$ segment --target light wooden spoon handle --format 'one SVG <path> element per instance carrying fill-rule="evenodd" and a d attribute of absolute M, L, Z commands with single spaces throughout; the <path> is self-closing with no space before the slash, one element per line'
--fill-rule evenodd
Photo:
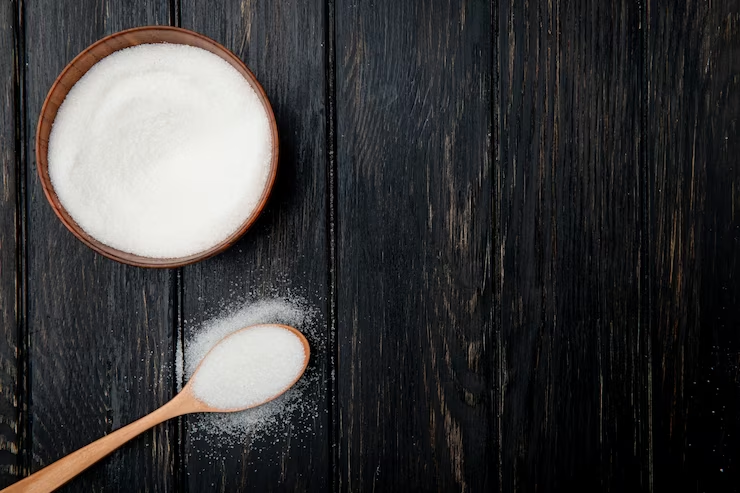
<path fill-rule="evenodd" d="M 4 489 L 0 493 L 48 493 L 61 486 L 96 462 L 136 436 L 158 424 L 169 419 L 193 411 L 187 404 L 189 399 L 183 399 L 183 395 L 178 395 L 162 407 L 124 427 L 64 457 L 26 478 Z"/>

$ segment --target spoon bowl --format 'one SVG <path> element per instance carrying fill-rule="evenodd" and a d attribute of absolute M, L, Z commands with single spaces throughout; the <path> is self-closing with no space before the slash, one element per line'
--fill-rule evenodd
<path fill-rule="evenodd" d="M 0 493 L 48 493 L 61 486 L 96 462 L 141 433 L 169 419 L 182 415 L 201 412 L 216 413 L 236 412 L 257 407 L 282 395 L 301 378 L 308 364 L 310 356 L 310 345 L 301 332 L 292 327 L 278 324 L 261 324 L 243 328 L 221 339 L 202 359 L 189 381 L 175 397 L 158 409 L 134 422 L 62 458 L 28 477 L 1 491 Z M 287 330 L 300 340 L 304 350 L 304 359 L 300 370 L 292 381 L 267 399 L 238 408 L 220 408 L 212 406 L 198 398 L 194 392 L 192 383 L 203 365 L 213 353 L 214 349 L 230 339 L 249 330 L 260 327 L 277 327 Z"/>
<path fill-rule="evenodd" d="M 258 324 L 240 329 L 223 338 L 208 351 L 196 368 L 188 382 L 173 400 L 180 398 L 189 401 L 182 405 L 192 406 L 193 411 L 188 411 L 188 413 L 196 412 L 223 413 L 237 412 L 257 407 L 273 400 L 279 397 L 296 384 L 304 374 L 310 358 L 310 346 L 306 338 L 301 332 L 294 328 L 286 325 L 276 324 Z M 249 330 L 255 329 L 262 327 L 278 327 L 292 333 L 302 344 L 304 351 L 304 358 L 301 370 L 292 381 L 286 385 L 277 393 L 266 399 L 243 407 L 225 408 L 214 407 L 199 399 L 193 391 L 193 383 L 199 371 L 217 346 L 229 342 L 229 340 Z"/>

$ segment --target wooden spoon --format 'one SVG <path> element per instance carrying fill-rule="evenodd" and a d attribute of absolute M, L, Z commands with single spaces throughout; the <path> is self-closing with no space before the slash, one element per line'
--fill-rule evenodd
<path fill-rule="evenodd" d="M 281 395 L 291 387 L 301 378 L 309 361 L 310 349 L 308 342 L 298 330 L 292 327 L 276 324 L 265 324 L 269 326 L 276 326 L 290 331 L 300 339 L 304 347 L 305 357 L 301 371 L 293 381 L 278 393 L 262 402 L 242 408 L 222 409 L 212 407 L 201 401 L 194 395 L 191 387 L 192 377 L 181 391 L 171 400 L 153 412 L 126 426 L 68 455 L 13 485 L 4 489 L 0 493 L 45 493 L 50 492 L 61 486 L 96 462 L 136 436 L 158 424 L 175 417 L 195 412 L 233 412 L 255 407 L 270 401 Z M 260 326 L 256 325 L 241 329 L 222 339 L 217 345 L 236 334 Z M 210 354 L 210 351 L 203 359 L 194 372 L 193 378 Z"/>

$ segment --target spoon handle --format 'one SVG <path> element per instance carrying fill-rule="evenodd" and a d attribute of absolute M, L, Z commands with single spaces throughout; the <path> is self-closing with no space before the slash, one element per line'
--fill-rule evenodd
<path fill-rule="evenodd" d="M 0 493 L 48 493 L 61 486 L 96 462 L 141 433 L 166 420 L 189 412 L 176 397 L 160 408 L 124 427 L 119 429 L 60 459 L 28 477 L 4 489 Z"/>

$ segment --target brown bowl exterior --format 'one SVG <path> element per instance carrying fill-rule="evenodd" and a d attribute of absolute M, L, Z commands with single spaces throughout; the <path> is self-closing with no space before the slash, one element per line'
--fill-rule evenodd
<path fill-rule="evenodd" d="M 37 170 L 45 194 L 54 211 L 61 221 L 78 239 L 97 252 L 113 260 L 134 266 L 160 268 L 176 268 L 197 262 L 222 252 L 234 244 L 254 222 L 264 207 L 275 180 L 278 160 L 278 138 L 276 121 L 269 101 L 263 89 L 251 72 L 237 56 L 218 43 L 202 35 L 182 28 L 163 26 L 147 26 L 122 31 L 103 38 L 83 51 L 65 67 L 52 86 L 42 107 L 36 132 L 36 154 Z M 241 73 L 254 89 L 267 111 L 271 127 L 273 148 L 268 182 L 256 209 L 237 231 L 216 246 L 197 254 L 178 258 L 153 258 L 136 255 L 113 248 L 93 238 L 78 225 L 61 204 L 52 186 L 48 171 L 48 145 L 51 128 L 59 108 L 72 86 L 96 63 L 113 52 L 126 48 L 146 43 L 160 43 L 183 44 L 202 48 L 221 57 Z"/>

